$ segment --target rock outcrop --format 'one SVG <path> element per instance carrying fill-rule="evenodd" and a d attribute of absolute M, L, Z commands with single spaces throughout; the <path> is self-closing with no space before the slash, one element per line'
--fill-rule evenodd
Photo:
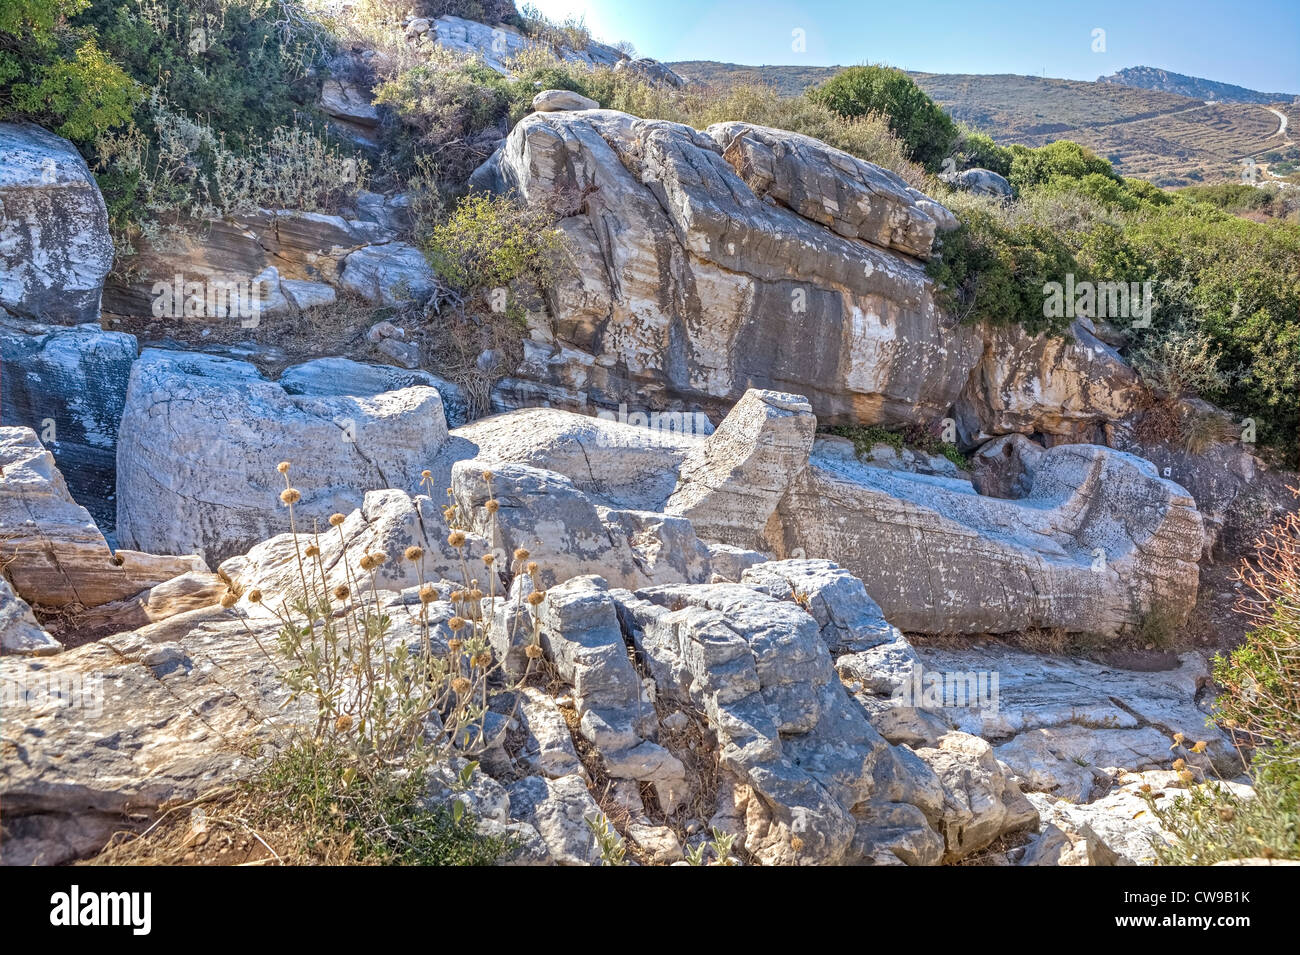
<path fill-rule="evenodd" d="M 122 600 L 179 575 L 208 569 L 200 558 L 163 556 L 122 549 L 113 552 L 86 509 L 76 503 L 52 457 L 29 428 L 0 427 L 0 566 L 19 597 L 31 605 L 46 609 L 87 608 Z"/>
<path fill-rule="evenodd" d="M 392 487 L 418 491 L 422 471 L 448 437 L 441 401 L 435 388 L 420 385 L 369 395 L 291 393 L 278 383 L 265 381 L 250 364 L 212 356 L 147 349 L 132 369 L 118 445 L 118 536 L 123 545 L 161 552 L 198 552 L 215 562 L 242 551 L 287 526 L 288 514 L 280 499 L 285 479 L 276 470 L 281 460 L 293 462 L 292 482 L 302 495 L 295 512 L 302 531 L 324 525 L 331 513 L 352 511 L 368 490 Z"/>
<path fill-rule="evenodd" d="M 0 123 L 0 154 L 5 158 L 0 168 L 0 307 L 21 316 L 53 324 L 78 324 L 98 320 L 102 288 L 113 261 L 113 244 L 109 234 L 107 209 L 94 178 L 73 144 L 33 124 Z"/>
<path fill-rule="evenodd" d="M 29 427 L 39 435 L 63 473 L 73 497 L 89 509 L 98 525 L 111 534 L 115 523 L 116 445 L 130 371 L 137 354 L 136 338 L 123 333 L 102 331 L 96 324 L 65 328 L 15 320 L 0 321 L 0 362 L 4 363 L 0 380 L 0 423 Z"/>

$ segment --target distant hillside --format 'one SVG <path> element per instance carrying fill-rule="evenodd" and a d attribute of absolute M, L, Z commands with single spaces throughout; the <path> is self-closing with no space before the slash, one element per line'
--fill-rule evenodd
<path fill-rule="evenodd" d="M 1262 92 L 1239 86 L 1145 66 L 1138 66 L 1120 70 L 1108 76 L 1100 77 L 1097 82 L 1114 84 L 1143 89 L 1173 93 L 1206 101 L 1210 100 L 1256 104 L 1290 103 L 1298 98 L 1296 94 Z"/>
<path fill-rule="evenodd" d="M 1268 155 L 1275 161 L 1295 149 L 1287 133 L 1300 125 L 1300 104 L 1273 106 L 1290 120 L 1288 130 L 1281 133 L 1279 115 L 1254 103 L 1223 102 L 1208 107 L 1202 98 L 1108 82 L 1090 82 L 1007 74 L 991 75 L 910 73 L 918 84 L 957 119 L 990 134 L 997 142 L 1039 146 L 1062 138 L 1078 141 L 1111 160 L 1123 174 L 1152 181 L 1160 186 L 1179 186 L 1239 179 L 1243 160 Z M 706 83 L 762 82 L 792 96 L 833 75 L 841 67 L 749 66 L 703 61 L 672 63 L 674 69 L 687 78 Z"/>

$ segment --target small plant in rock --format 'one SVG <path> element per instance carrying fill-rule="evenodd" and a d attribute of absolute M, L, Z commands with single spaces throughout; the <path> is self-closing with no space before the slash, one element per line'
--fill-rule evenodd
<path fill-rule="evenodd" d="M 688 846 L 685 851 L 685 858 L 690 866 L 731 866 L 735 864 L 733 850 L 735 835 L 724 831 L 714 826 L 711 831 L 712 839 L 703 841 L 694 846 Z"/>
<path fill-rule="evenodd" d="M 474 758 L 498 742 L 488 716 L 493 695 L 518 690 L 541 655 L 539 615 L 546 593 L 537 584 L 537 563 L 515 562 L 535 582 L 528 604 L 534 626 L 526 649 L 527 669 L 519 681 L 507 682 L 492 648 L 493 602 L 499 595 L 494 556 L 482 556 L 484 584 L 471 568 L 467 533 L 453 526 L 446 540 L 459 556 L 461 584 L 448 594 L 453 616 L 434 611 L 444 594 L 438 583 L 426 577 L 424 550 L 412 544 L 398 558 L 374 549 L 357 554 L 344 531 L 345 516 L 334 514 L 325 533 L 338 535 L 338 559 L 326 564 L 323 533 L 300 534 L 296 512 L 302 494 L 291 484 L 289 461 L 278 466 L 286 484 L 279 497 L 288 510 L 297 586 L 275 594 L 231 589 L 221 603 L 231 607 L 243 596 L 273 614 L 280 624 L 274 646 L 268 646 L 244 618 L 245 629 L 281 674 L 294 699 L 310 700 L 315 721 L 271 763 L 263 778 L 269 786 L 301 795 L 310 787 L 322 788 L 364 837 L 400 861 L 433 838 L 451 849 L 461 844 L 461 812 L 451 806 L 449 820 L 428 820 L 410 806 L 432 766 L 453 755 Z M 416 571 L 415 599 L 412 606 L 384 595 L 378 572 L 393 558 L 407 563 Z M 499 505 L 492 491 L 492 474 L 486 471 L 485 521 L 491 526 Z M 385 835 L 372 832 L 371 824 L 383 816 L 394 829 Z M 304 812 L 320 800 L 302 798 L 297 809 Z M 443 516 L 455 517 L 455 506 L 447 507 Z M 433 478 L 427 470 L 421 479 L 428 486 Z"/>
<path fill-rule="evenodd" d="M 585 819 L 586 824 L 591 831 L 596 841 L 600 854 L 602 865 L 621 866 L 627 865 L 626 854 L 627 850 L 625 842 L 603 813 L 597 817 Z"/>

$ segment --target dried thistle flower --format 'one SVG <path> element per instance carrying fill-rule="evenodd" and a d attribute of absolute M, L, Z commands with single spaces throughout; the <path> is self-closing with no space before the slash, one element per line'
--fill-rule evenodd
<path fill-rule="evenodd" d="M 346 600 L 350 595 L 350 588 L 344 584 L 340 584 L 333 589 L 333 596 L 340 601 Z"/>
<path fill-rule="evenodd" d="M 537 561 L 531 561 L 527 564 L 526 569 L 527 573 L 531 576 L 535 576 L 539 568 Z"/>
<path fill-rule="evenodd" d="M 248 595 L 249 602 L 256 604 L 261 602 L 263 597 L 262 592 L 258 589 L 253 589 Z"/>
<path fill-rule="evenodd" d="M 220 600 L 220 606 L 223 608 L 228 609 L 234 606 L 238 601 L 238 595 L 228 590 L 222 596 Z"/>
<path fill-rule="evenodd" d="M 290 467 L 290 462 L 286 461 L 281 461 L 277 466 L 277 470 L 281 475 L 285 474 L 289 471 Z"/>
<path fill-rule="evenodd" d="M 437 599 L 438 593 L 433 584 L 426 583 L 420 586 L 418 593 L 420 602 L 424 604 L 430 603 Z"/>
<path fill-rule="evenodd" d="M 1180 757 L 1173 762 L 1172 767 L 1174 770 L 1180 772 L 1186 768 L 1186 761 Z"/>
<path fill-rule="evenodd" d="M 459 652 L 463 645 L 462 641 L 456 638 L 452 638 L 448 642 L 449 651 L 454 654 Z M 460 618 L 452 618 L 456 620 Z"/>
<path fill-rule="evenodd" d="M 308 558 L 319 556 L 320 550 L 318 546 L 314 543 L 307 546 L 305 550 L 305 556 L 310 557 Z"/>
<path fill-rule="evenodd" d="M 499 501 L 494 498 L 486 501 L 484 506 L 489 514 L 496 514 L 500 506 Z"/>
<path fill-rule="evenodd" d="M 464 677 L 458 677 L 452 681 L 452 689 L 457 695 L 463 697 L 468 695 L 472 690 L 472 684 L 470 680 Z"/>
<path fill-rule="evenodd" d="M 484 470 L 482 473 L 482 477 L 485 482 L 489 482 L 493 479 L 494 475 L 491 470 Z"/>
<path fill-rule="evenodd" d="M 542 646 L 535 644 L 529 644 L 525 649 L 525 654 L 528 659 L 537 659 L 542 657 L 544 652 Z"/>
<path fill-rule="evenodd" d="M 484 595 L 483 590 L 476 588 L 469 592 L 468 599 L 472 601 L 478 601 L 482 599 Z"/>
<path fill-rule="evenodd" d="M 346 519 L 342 513 L 336 513 L 330 516 L 329 521 L 331 526 L 337 527 L 343 523 Z"/>
<path fill-rule="evenodd" d="M 459 616 L 453 616 L 448 622 L 448 626 L 453 632 L 457 632 L 465 626 L 467 621 L 463 618 Z"/>
<path fill-rule="evenodd" d="M 533 591 L 526 598 L 527 603 L 534 607 L 539 605 L 545 600 L 546 592 L 544 591 Z"/>
<path fill-rule="evenodd" d="M 301 494 L 297 489 L 290 487 L 280 493 L 280 498 L 283 503 L 287 505 L 291 505 L 296 503 L 301 500 Z"/>
<path fill-rule="evenodd" d="M 423 556 L 423 549 L 417 546 L 409 546 L 404 552 L 405 559 L 411 562 L 418 562 Z"/>
<path fill-rule="evenodd" d="M 342 732 L 348 731 L 353 726 L 353 719 L 351 715 L 347 714 L 341 714 L 336 720 L 334 725 L 336 730 Z"/>
<path fill-rule="evenodd" d="M 483 556 L 482 559 L 483 563 L 487 566 L 490 567 L 494 564 L 495 560 L 495 555 L 488 553 Z"/>
<path fill-rule="evenodd" d="M 530 552 L 526 548 L 520 547 L 515 550 L 513 556 L 516 561 L 525 561 L 530 556 Z"/>
<path fill-rule="evenodd" d="M 448 542 L 450 546 L 459 549 L 465 545 L 467 538 L 465 533 L 459 530 L 455 530 L 450 533 L 448 537 Z"/>
<path fill-rule="evenodd" d="M 431 470 L 427 469 L 422 469 L 421 476 L 422 480 L 426 481 L 431 480 L 432 476 Z"/>

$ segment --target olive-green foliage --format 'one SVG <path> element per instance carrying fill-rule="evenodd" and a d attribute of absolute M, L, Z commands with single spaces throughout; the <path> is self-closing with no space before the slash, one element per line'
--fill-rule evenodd
<path fill-rule="evenodd" d="M 1066 242 L 1057 232 L 1039 223 L 1011 221 L 1003 208 L 994 202 L 973 200 L 959 206 L 961 227 L 943 236 L 942 254 L 927 263 L 927 271 L 939 284 L 941 301 L 962 321 L 987 321 L 994 324 L 1018 324 L 1031 333 L 1065 331 L 1071 319 L 1044 315 L 1044 283 L 1062 280 L 1067 273 L 1076 273 L 1076 279 L 1085 278 Z"/>
<path fill-rule="evenodd" d="M 462 199 L 446 219 L 422 239 L 422 246 L 433 268 L 447 284 L 468 296 L 495 289 L 508 290 L 521 280 L 539 287 L 549 285 L 552 257 L 560 246 L 547 210 L 522 204 L 512 197 L 472 193 Z"/>
<path fill-rule="evenodd" d="M 998 145 L 989 135 L 973 130 L 963 129 L 957 147 L 957 154 L 958 165 L 962 168 L 985 168 L 1004 176 L 1009 176 L 1013 157 L 1013 152 L 1009 148 Z"/>
<path fill-rule="evenodd" d="M 1096 155 L 1087 148 L 1068 140 L 1061 140 L 1039 148 L 1031 148 L 1020 145 L 1011 146 L 1012 161 L 1008 177 L 1013 188 L 1020 189 L 1047 183 L 1057 178 L 1081 180 L 1090 175 L 1095 174 L 1112 179 L 1116 178 L 1109 161 Z"/>
<path fill-rule="evenodd" d="M 892 131 L 907 144 L 913 160 L 933 171 L 939 169 L 958 137 L 958 129 L 952 119 L 902 71 L 881 65 L 866 65 L 847 68 L 805 94 L 814 102 L 828 107 L 844 116 L 860 116 L 878 114 L 886 118 Z"/>
<path fill-rule="evenodd" d="M 85 143 L 104 131 L 124 125 L 130 120 L 132 104 L 140 97 L 136 85 L 98 44 L 93 29 L 70 27 L 68 19 L 84 10 L 89 0 L 6 0 L 0 7 L 0 119 L 26 119 L 45 126 L 72 140 Z"/>
<path fill-rule="evenodd" d="M 1175 838 L 1169 843 L 1158 842 L 1153 845 L 1159 865 L 1211 865 L 1217 862 L 1247 858 L 1300 859 L 1300 748 L 1290 747 L 1266 751 L 1256 756 L 1248 770 L 1254 787 L 1254 796 L 1238 796 L 1222 784 L 1212 782 L 1192 788 L 1187 794 L 1174 796 L 1169 805 L 1161 806 L 1148 799 L 1161 826 Z"/>
<path fill-rule="evenodd" d="M 151 0 L 143 4 L 125 4 L 117 0 L 90 0 L 89 9 L 76 21 L 96 31 L 105 50 L 138 82 L 155 90 L 173 109 L 202 121 L 221 132 L 232 149 L 243 145 L 245 137 L 294 122 L 295 114 L 309 108 L 315 99 L 319 82 L 306 78 L 307 69 L 321 66 L 332 45 L 326 32 L 307 23 L 294 30 L 277 30 L 274 0 Z"/>
<path fill-rule="evenodd" d="M 447 805 L 427 806 L 423 798 L 425 782 L 422 774 L 383 770 L 360 772 L 344 748 L 317 741 L 301 740 L 275 756 L 247 786 L 259 805 L 266 806 L 262 824 L 295 831 L 308 861 L 318 854 L 331 863 L 398 865 L 490 865 L 513 846 L 505 839 L 481 836 L 476 830 L 474 818 L 453 798 Z M 346 843 L 349 857 L 338 859 L 338 846 Z"/>

